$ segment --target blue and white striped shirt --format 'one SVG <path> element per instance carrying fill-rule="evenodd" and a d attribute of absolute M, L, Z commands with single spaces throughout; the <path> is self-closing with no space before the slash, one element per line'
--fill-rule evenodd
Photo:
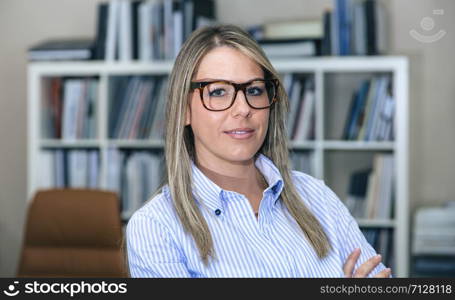
<path fill-rule="evenodd" d="M 259 219 L 256 218 L 247 198 L 242 194 L 222 189 L 204 175 L 196 166 L 192 163 L 193 193 L 212 235 L 216 259 L 210 260 L 207 266 L 203 264 L 192 236 L 185 232 L 174 209 L 168 186 L 164 187 L 160 193 L 147 203 L 132 216 L 127 227 L 127 249 L 131 277 L 344 277 L 342 267 L 350 253 L 357 247 L 361 248 L 361 254 L 356 264 L 355 269 L 376 253 L 363 236 L 356 222 L 342 202 L 338 198 L 322 181 L 300 172 L 293 171 L 292 177 L 297 190 L 304 202 L 320 222 L 328 236 L 332 249 L 325 258 L 319 259 L 316 253 L 295 221 L 290 215 L 280 200 L 280 194 L 285 184 L 278 170 L 271 160 L 260 154 L 254 163 L 261 172 L 269 185 L 264 191 L 259 210 Z M 386 267 L 381 263 L 368 275 L 371 277 Z"/>

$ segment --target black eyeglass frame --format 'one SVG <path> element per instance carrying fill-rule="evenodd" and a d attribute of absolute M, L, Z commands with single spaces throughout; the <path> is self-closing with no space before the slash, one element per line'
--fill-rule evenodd
<path fill-rule="evenodd" d="M 207 110 L 212 111 L 223 111 L 231 108 L 234 103 L 236 99 L 237 94 L 239 90 L 243 91 L 247 103 L 251 108 L 256 109 L 266 109 L 271 107 L 278 99 L 276 98 L 278 86 L 279 83 L 277 79 L 254 79 L 244 83 L 237 83 L 226 80 L 203 81 L 199 82 L 190 82 L 190 90 L 193 91 L 197 88 L 199 90 L 200 98 L 202 104 Z M 232 100 L 230 104 L 227 108 L 223 109 L 212 109 L 207 107 L 204 102 L 203 97 L 203 89 L 208 85 L 214 83 L 225 83 L 229 84 L 233 86 L 235 90 Z M 258 108 L 251 105 L 246 94 L 246 89 L 251 83 L 257 81 L 261 81 L 265 84 L 272 83 L 274 87 L 274 94 L 271 101 L 269 106 L 263 107 Z"/>

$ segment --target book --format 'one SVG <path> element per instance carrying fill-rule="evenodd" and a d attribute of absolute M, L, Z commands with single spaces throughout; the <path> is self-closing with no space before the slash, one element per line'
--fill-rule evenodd
<path fill-rule="evenodd" d="M 316 56 L 321 54 L 321 47 L 322 39 L 294 39 L 284 40 L 266 39 L 262 39 L 257 41 L 264 51 L 268 57 L 293 57 L 312 56 Z"/>
<path fill-rule="evenodd" d="M 380 1 L 374 0 L 333 0 L 333 11 L 324 13 L 324 38 L 325 40 L 323 53 L 335 55 L 370 55 L 385 54 L 387 51 L 387 46 L 388 23 L 386 10 Z M 327 51 L 327 41 L 330 41 L 330 52 Z"/>
<path fill-rule="evenodd" d="M 139 31 L 140 23 L 139 9 L 140 5 L 144 2 L 140 1 L 136 1 L 138 0 L 131 2 L 131 25 L 132 31 L 131 35 L 132 41 L 131 39 L 132 47 L 132 59 L 136 60 L 139 59 L 139 53 L 140 41 L 139 43 L 140 35 Z"/>
<path fill-rule="evenodd" d="M 389 154 L 376 154 L 373 158 L 372 170 L 368 177 L 368 183 L 366 192 L 365 211 L 365 218 L 370 219 L 389 219 L 392 217 L 393 205 L 393 200 L 395 197 L 393 180 L 395 180 L 394 171 L 395 168 L 393 155 Z"/>
<path fill-rule="evenodd" d="M 216 17 L 216 2 L 213 0 L 191 0 L 194 2 L 193 7 L 193 30 L 197 29 L 203 26 L 212 25 L 215 23 Z"/>
<path fill-rule="evenodd" d="M 62 111 L 63 101 L 62 97 L 63 93 L 62 90 L 63 82 L 62 78 L 57 77 L 50 79 L 50 86 L 48 87 L 50 90 L 47 96 L 48 96 L 50 101 L 49 106 L 52 123 L 52 129 L 49 136 L 55 138 L 61 138 L 62 120 Z"/>
<path fill-rule="evenodd" d="M 105 60 L 112 61 L 118 58 L 118 43 L 120 27 L 120 0 L 111 0 L 108 5 L 107 22 L 106 44 L 105 47 L 105 54 L 104 56 Z"/>
<path fill-rule="evenodd" d="M 369 167 L 368 169 L 359 170 L 354 172 L 350 175 L 349 182 L 347 197 L 345 203 L 354 218 L 365 218 L 365 215 L 367 191 L 369 181 L 369 177 L 372 171 Z"/>
<path fill-rule="evenodd" d="M 73 78 L 69 79 L 65 79 L 63 85 L 63 104 L 61 112 L 62 117 L 58 119 L 61 126 L 60 130 L 61 134 L 60 138 L 73 141 L 77 139 L 86 138 L 92 138 L 96 136 L 96 119 L 95 115 L 98 92 L 98 83 L 97 79 L 82 79 Z"/>
<path fill-rule="evenodd" d="M 338 13 L 338 24 L 339 32 L 338 30 L 339 36 L 339 55 L 348 55 L 352 53 L 351 48 L 351 12 L 350 8 L 351 2 L 350 0 L 336 0 L 336 9 Z"/>
<path fill-rule="evenodd" d="M 290 139 L 292 138 L 293 130 L 297 120 L 298 116 L 298 109 L 299 105 L 302 100 L 303 83 L 301 78 L 295 74 L 293 76 L 293 81 L 292 88 L 289 95 L 289 108 L 287 124 L 287 135 Z"/>
<path fill-rule="evenodd" d="M 88 158 L 87 162 L 88 164 L 87 168 L 88 170 L 86 186 L 87 188 L 96 189 L 99 187 L 100 166 L 99 163 L 99 151 L 95 150 L 91 150 L 89 151 L 88 152 Z"/>
<path fill-rule="evenodd" d="M 106 42 L 108 22 L 108 13 L 109 7 L 108 3 L 102 3 L 98 5 L 97 12 L 97 30 L 95 44 L 94 49 L 93 58 L 97 60 L 104 60 L 106 52 Z"/>
<path fill-rule="evenodd" d="M 305 87 L 303 93 L 303 97 L 301 101 L 301 106 L 297 118 L 294 132 L 293 139 L 297 141 L 303 141 L 308 140 L 312 138 L 311 133 L 312 125 L 315 121 L 315 102 L 314 83 L 312 79 L 308 79 L 305 83 Z"/>
<path fill-rule="evenodd" d="M 151 0 L 147 1 L 137 0 L 110 0 L 109 2 L 100 4 L 98 10 L 96 49 L 96 59 L 129 61 L 139 59 L 143 61 L 154 60 L 172 59 L 176 57 L 185 39 L 197 28 L 215 23 L 215 2 L 211 0 Z M 101 54 L 104 48 L 104 55 Z"/>
<path fill-rule="evenodd" d="M 161 83 L 157 92 L 156 99 L 157 103 L 156 104 L 155 112 L 153 117 L 153 121 L 151 125 L 149 134 L 148 138 L 155 139 L 164 139 L 165 121 L 166 95 L 166 91 L 168 79 L 164 78 Z"/>
<path fill-rule="evenodd" d="M 321 54 L 324 55 L 330 55 L 332 54 L 331 43 L 331 30 L 332 24 L 331 26 L 332 16 L 332 11 L 330 10 L 325 10 L 323 14 L 323 30 L 324 32 L 322 40 L 321 49 Z"/>
<path fill-rule="evenodd" d="M 41 42 L 36 45 L 31 47 L 28 51 L 28 56 L 29 60 L 36 61 L 44 61 L 51 60 L 49 61 L 60 60 L 88 60 L 92 58 L 94 43 L 93 39 L 85 38 L 75 38 L 71 39 L 52 39 Z"/>
<path fill-rule="evenodd" d="M 366 23 L 365 10 L 363 2 L 355 2 L 353 5 L 353 17 L 352 21 L 353 31 L 352 29 L 353 52 L 357 55 L 366 55 L 367 52 L 366 47 Z"/>
<path fill-rule="evenodd" d="M 369 141 L 378 139 L 375 137 L 379 127 L 380 117 L 381 112 L 383 109 L 386 100 L 388 85 L 388 80 L 387 76 L 380 76 L 378 79 L 378 86 L 376 95 L 375 100 L 375 104 L 373 109 L 371 119 L 370 117 L 369 122 L 367 125 L 365 140 Z"/>
<path fill-rule="evenodd" d="M 162 166 L 160 155 L 141 151 L 136 151 L 127 157 L 124 169 L 125 179 L 124 177 L 125 191 L 122 201 L 122 210 L 124 214 L 130 214 L 142 206 L 156 190 L 159 186 L 161 182 Z"/>
<path fill-rule="evenodd" d="M 120 0 L 119 15 L 120 20 L 119 21 L 119 37 L 118 41 L 119 53 L 119 60 L 124 61 L 128 61 L 132 60 L 133 56 L 133 43 L 132 45 L 133 38 L 132 7 L 132 3 L 128 0 Z"/>
<path fill-rule="evenodd" d="M 372 107 L 373 107 L 378 88 L 378 81 L 375 79 L 371 79 L 370 82 L 369 90 L 368 91 L 363 108 L 360 112 L 360 115 L 358 119 L 357 126 L 358 131 L 357 132 L 355 140 L 363 140 L 365 139 L 366 129 L 368 123 L 371 116 Z"/>
<path fill-rule="evenodd" d="M 378 206 L 376 210 L 375 218 L 380 219 L 390 219 L 391 217 L 392 206 L 393 194 L 393 183 L 395 179 L 394 172 L 394 160 L 393 155 L 388 154 L 384 154 L 382 157 L 382 169 L 380 185 L 380 192 L 378 202 Z"/>
<path fill-rule="evenodd" d="M 363 122 L 363 118 L 364 110 L 366 105 L 368 94 L 370 87 L 370 81 L 365 79 L 362 83 L 356 95 L 353 99 L 353 105 L 350 106 L 352 110 L 348 113 L 350 117 L 345 121 L 348 122 L 347 129 L 348 127 L 347 136 L 347 140 L 354 140 L 358 137 L 361 126 Z"/>
<path fill-rule="evenodd" d="M 376 7 L 376 1 L 370 0 L 365 0 L 366 28 L 367 35 L 366 37 L 367 43 L 367 55 L 374 55 L 378 54 L 377 43 L 377 28 L 376 11 L 375 13 Z"/>
<path fill-rule="evenodd" d="M 266 39 L 278 40 L 301 39 L 323 39 L 323 24 L 321 19 L 317 19 L 309 20 L 301 19 L 303 20 L 290 20 L 275 22 L 268 22 L 263 25 L 263 38 Z"/>

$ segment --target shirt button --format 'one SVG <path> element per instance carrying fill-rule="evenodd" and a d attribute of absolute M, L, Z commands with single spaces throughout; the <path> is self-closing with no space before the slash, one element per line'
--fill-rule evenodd
<path fill-rule="evenodd" d="M 216 208 L 215 213 L 218 217 L 221 213 L 221 210 L 220 209 L 217 209 Z"/>

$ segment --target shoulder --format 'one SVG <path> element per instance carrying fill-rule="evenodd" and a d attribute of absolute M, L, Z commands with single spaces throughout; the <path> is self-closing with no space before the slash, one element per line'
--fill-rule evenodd
<path fill-rule="evenodd" d="M 135 230 L 139 230 L 143 229 L 146 230 L 146 227 L 159 227 L 163 230 L 167 231 L 178 224 L 178 218 L 175 212 L 169 190 L 167 185 L 162 188 L 160 192 L 147 201 L 141 208 L 136 211 L 128 221 L 127 230 L 129 232 Z"/>
<path fill-rule="evenodd" d="M 299 171 L 293 170 L 291 174 L 293 182 L 297 191 L 308 206 L 314 210 L 320 211 L 324 211 L 327 213 L 335 211 L 339 209 L 343 205 L 339 199 L 333 191 L 327 186 L 323 180 L 314 177 L 305 173 Z"/>
<path fill-rule="evenodd" d="M 292 180 L 298 192 L 303 196 L 311 198 L 323 198 L 324 196 L 326 186 L 324 181 L 307 174 L 299 171 L 293 170 L 291 173 Z"/>
<path fill-rule="evenodd" d="M 292 179 L 294 180 L 295 184 L 308 184 L 320 186 L 325 184 L 324 183 L 323 180 L 318 179 L 308 174 L 296 170 L 292 170 L 291 173 Z"/>

